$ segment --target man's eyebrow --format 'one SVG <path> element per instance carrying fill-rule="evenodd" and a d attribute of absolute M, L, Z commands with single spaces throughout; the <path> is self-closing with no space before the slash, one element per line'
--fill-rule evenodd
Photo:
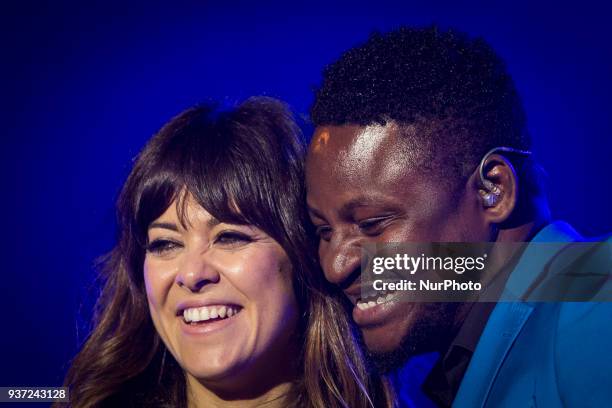
<path fill-rule="evenodd" d="M 343 213 L 347 213 L 351 212 L 360 207 L 368 206 L 369 205 L 376 204 L 377 202 L 376 200 L 371 198 L 365 197 L 359 197 L 352 199 L 347 202 L 343 204 L 340 210 Z"/>
<path fill-rule="evenodd" d="M 155 228 L 168 229 L 173 231 L 178 232 L 178 228 L 176 224 L 168 222 L 153 222 L 149 225 L 149 229 Z"/>
<path fill-rule="evenodd" d="M 359 208 L 374 205 L 381 205 L 380 200 L 373 197 L 361 196 L 352 199 L 343 204 L 339 209 L 339 213 L 342 217 L 351 219 L 354 211 Z M 309 213 L 318 218 L 325 219 L 324 215 L 318 210 L 314 208 L 309 204 L 307 202 L 307 208 Z"/>
<path fill-rule="evenodd" d="M 385 197 L 367 196 L 361 196 L 350 200 L 343 204 L 339 211 L 340 216 L 346 219 L 352 219 L 356 210 L 362 207 L 369 207 L 388 212 L 402 212 L 401 206 Z"/>
<path fill-rule="evenodd" d="M 322 213 L 318 210 L 314 208 L 309 204 L 307 202 L 307 209 L 310 214 L 318 218 L 324 219 L 324 217 Z"/>

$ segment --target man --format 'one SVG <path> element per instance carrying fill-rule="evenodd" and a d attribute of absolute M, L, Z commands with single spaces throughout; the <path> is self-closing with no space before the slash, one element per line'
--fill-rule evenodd
<path fill-rule="evenodd" d="M 608 374 L 612 360 L 607 344 L 612 338 L 612 310 L 607 303 L 581 304 L 516 302 L 498 303 L 408 303 L 391 296 L 375 304 L 361 299 L 361 249 L 364 243 L 409 242 L 564 242 L 581 240 L 577 233 L 566 223 L 552 223 L 536 165 L 530 155 L 530 140 L 521 101 L 502 61 L 484 41 L 434 27 L 423 29 L 402 29 L 383 35 L 374 33 L 366 43 L 350 50 L 324 71 L 324 78 L 310 113 L 316 127 L 307 158 L 308 207 L 319 238 L 319 258 L 327 279 L 342 288 L 353 305 L 352 316 L 362 332 L 365 344 L 396 381 L 402 403 L 408 406 L 518 406 L 595 406 L 604 402 L 612 403 L 612 381 Z M 502 283 L 514 281 L 521 263 L 509 255 L 502 261 L 508 264 Z M 528 270 L 538 272 L 558 254 L 540 256 L 542 266 L 529 265 Z"/>

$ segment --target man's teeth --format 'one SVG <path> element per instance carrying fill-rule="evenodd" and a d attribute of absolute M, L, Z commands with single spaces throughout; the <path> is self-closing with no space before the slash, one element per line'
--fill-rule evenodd
<path fill-rule="evenodd" d="M 380 296 L 374 301 L 373 299 L 369 300 L 361 300 L 361 299 L 357 301 L 357 307 L 362 310 L 365 310 L 373 307 L 387 302 L 395 298 L 396 298 L 397 293 L 389 293 L 389 294 L 381 296 Z"/>
<path fill-rule="evenodd" d="M 183 314 L 184 319 L 187 323 L 192 322 L 208 321 L 207 320 L 219 318 L 223 319 L 231 317 L 239 312 L 240 308 L 236 306 L 216 305 L 214 306 L 207 306 L 196 308 L 189 308 L 184 310 Z"/>

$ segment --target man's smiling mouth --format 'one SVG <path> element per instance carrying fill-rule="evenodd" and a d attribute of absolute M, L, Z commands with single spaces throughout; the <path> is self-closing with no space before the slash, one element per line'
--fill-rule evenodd
<path fill-rule="evenodd" d="M 364 298 L 362 299 L 358 299 L 355 306 L 361 310 L 366 310 L 379 305 L 392 301 L 399 296 L 399 292 L 394 291 L 392 292 L 380 292 L 377 296 L 376 294 L 371 297 Z"/>

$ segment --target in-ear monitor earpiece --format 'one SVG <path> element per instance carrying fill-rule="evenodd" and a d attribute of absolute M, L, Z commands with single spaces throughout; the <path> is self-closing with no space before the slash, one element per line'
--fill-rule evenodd
<path fill-rule="evenodd" d="M 489 180 L 487 180 L 484 174 L 484 169 L 486 161 L 491 154 L 499 152 L 514 153 L 528 156 L 532 154 L 530 151 L 522 150 L 509 147 L 500 146 L 491 149 L 484 155 L 479 164 L 479 175 L 481 184 L 484 190 L 484 194 L 482 194 L 483 204 L 486 207 L 493 207 L 498 201 L 501 196 L 501 190 L 494 183 Z"/>

